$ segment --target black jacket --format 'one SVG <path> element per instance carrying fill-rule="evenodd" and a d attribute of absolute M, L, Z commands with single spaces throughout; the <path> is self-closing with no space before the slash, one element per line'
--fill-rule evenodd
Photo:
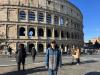
<path fill-rule="evenodd" d="M 26 53 L 25 48 L 21 49 L 18 49 L 16 52 L 17 63 L 18 62 L 19 62 L 26 58 Z"/>

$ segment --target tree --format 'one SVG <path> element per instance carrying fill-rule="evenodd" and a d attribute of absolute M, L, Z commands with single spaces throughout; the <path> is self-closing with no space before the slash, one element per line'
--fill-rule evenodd
<path fill-rule="evenodd" d="M 94 44 L 90 41 L 92 40 L 89 40 L 89 46 L 93 45 Z"/>
<path fill-rule="evenodd" d="M 100 45 L 98 41 L 96 40 L 95 44 L 94 45 L 95 48 L 98 49 L 100 48 Z"/>

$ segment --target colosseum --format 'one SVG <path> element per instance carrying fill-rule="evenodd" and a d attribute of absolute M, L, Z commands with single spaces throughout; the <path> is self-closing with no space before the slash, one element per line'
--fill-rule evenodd
<path fill-rule="evenodd" d="M 51 40 L 55 39 L 57 42 L 60 48 L 62 48 L 64 52 L 65 52 L 74 45 L 77 46 L 82 47 L 84 43 L 83 23 L 83 16 L 80 10 L 73 4 L 70 1 L 66 0 L 0 0 L 0 39 L 6 40 L 5 43 L 5 44 L 10 46 L 13 50 L 13 53 L 17 49 L 19 44 L 22 43 L 24 44 L 27 49 L 27 51 L 31 51 L 29 50 L 34 46 L 39 54 L 41 52 L 45 53 L 48 46 Z"/>

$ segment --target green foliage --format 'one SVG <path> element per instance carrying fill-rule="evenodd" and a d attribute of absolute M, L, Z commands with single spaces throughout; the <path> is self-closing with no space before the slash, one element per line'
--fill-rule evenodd
<path fill-rule="evenodd" d="M 92 40 L 89 40 L 89 44 L 90 46 L 94 44 L 90 41 Z"/>

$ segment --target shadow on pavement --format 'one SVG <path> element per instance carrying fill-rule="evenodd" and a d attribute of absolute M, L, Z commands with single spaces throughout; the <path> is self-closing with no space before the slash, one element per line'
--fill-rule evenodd
<path fill-rule="evenodd" d="M 91 63 L 95 63 L 99 61 L 93 60 L 88 60 L 86 61 L 81 62 L 81 64 Z"/>
<path fill-rule="evenodd" d="M 88 61 L 83 61 L 79 64 L 84 64 L 91 63 L 95 63 L 99 61 L 91 60 L 86 60 Z M 73 65 L 77 64 L 76 63 L 75 61 L 72 65 L 72 62 L 68 62 L 70 63 L 63 63 L 62 66 Z"/>
<path fill-rule="evenodd" d="M 17 71 L 9 72 L 1 75 L 25 75 L 32 74 L 38 72 L 42 72 L 47 71 L 44 66 L 40 66 L 42 67 L 31 68 L 33 69 L 27 69 L 24 71 L 20 70 L 22 71 Z"/>
<path fill-rule="evenodd" d="M 100 72 L 90 72 L 86 74 L 84 75 L 100 75 Z"/>

